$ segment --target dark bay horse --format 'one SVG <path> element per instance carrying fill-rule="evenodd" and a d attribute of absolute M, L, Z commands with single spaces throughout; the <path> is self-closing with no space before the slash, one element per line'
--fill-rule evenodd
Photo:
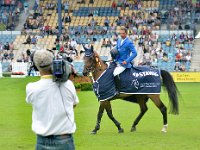
<path fill-rule="evenodd" d="M 136 127 L 139 122 L 148 109 L 146 103 L 148 99 L 151 99 L 153 102 L 155 104 L 162 114 L 163 118 L 163 127 L 161 131 L 163 132 L 167 132 L 167 125 L 168 127 L 167 120 L 167 109 L 165 105 L 163 103 L 160 98 L 160 94 L 120 94 L 111 99 L 103 101 L 100 101 L 99 111 L 98 112 L 97 116 L 97 120 L 95 128 L 94 128 L 91 133 L 95 135 L 100 128 L 101 117 L 102 118 L 104 110 L 106 110 L 108 116 L 114 123 L 117 127 L 119 133 L 123 133 L 124 131 L 120 124 L 114 117 L 112 112 L 111 101 L 111 100 L 116 99 L 120 99 L 124 100 L 128 98 L 131 99 L 131 98 L 135 98 L 140 107 L 140 112 L 139 114 L 133 123 L 132 127 L 131 128 L 131 132 L 136 131 Z M 101 60 L 99 56 L 96 52 L 92 51 L 92 52 L 89 56 L 85 55 L 84 58 L 84 66 L 83 75 L 90 75 L 92 78 L 93 82 L 97 80 L 100 75 L 107 69 L 107 65 Z M 162 85 L 165 87 L 168 93 L 169 101 L 171 105 L 170 106 L 170 113 L 174 114 L 178 114 L 179 113 L 178 96 L 178 90 L 172 77 L 167 71 L 163 70 L 161 70 Z"/>

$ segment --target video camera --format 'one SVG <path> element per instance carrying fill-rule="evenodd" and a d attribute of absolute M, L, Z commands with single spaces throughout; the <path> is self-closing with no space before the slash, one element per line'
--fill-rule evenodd
<path fill-rule="evenodd" d="M 72 72 L 72 67 L 70 63 L 73 60 L 69 59 L 70 60 L 66 59 L 67 60 L 61 58 L 56 59 L 54 58 L 51 68 L 53 76 L 53 81 L 56 82 L 63 82 L 67 81 Z M 30 68 L 28 72 L 28 75 L 30 75 L 30 72 L 34 69 L 36 71 L 38 71 L 37 67 L 36 67 L 33 59 L 35 51 L 30 55 L 31 60 L 31 64 Z M 51 50 L 50 52 L 52 52 Z"/>
<path fill-rule="evenodd" d="M 63 82 L 67 81 L 69 77 L 72 72 L 72 70 L 71 66 L 69 62 L 63 59 L 56 59 L 58 60 L 53 60 L 52 69 L 53 77 L 53 81 L 58 82 Z"/>

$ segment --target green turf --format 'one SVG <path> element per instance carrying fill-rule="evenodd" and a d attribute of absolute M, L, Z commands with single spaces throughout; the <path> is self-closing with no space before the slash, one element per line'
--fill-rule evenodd
<path fill-rule="evenodd" d="M 172 115 L 168 115 L 168 121 L 169 125 L 168 132 L 164 134 L 160 132 L 162 125 L 162 117 L 159 111 L 150 100 L 148 103 L 148 111 L 143 118 L 137 128 L 137 132 L 131 134 L 130 130 L 132 123 L 139 111 L 138 105 L 118 100 L 112 102 L 113 112 L 114 116 L 120 121 L 125 131 L 123 134 L 118 134 L 117 129 L 111 121 L 110 121 L 105 112 L 102 119 L 101 128 L 97 135 L 89 135 L 94 126 L 96 121 L 96 116 L 98 109 L 98 103 L 93 93 L 94 92 L 78 92 L 80 103 L 75 110 L 75 115 L 77 126 L 77 130 L 74 136 L 76 147 L 77 150 L 132 150 L 134 149 L 145 150 L 199 150 L 200 148 L 200 124 L 200 83 L 179 83 L 178 86 L 183 97 L 180 102 L 180 115 L 176 116 Z M 8 78 L 0 79 L 0 150 L 33 150 L 35 143 L 35 135 L 31 130 L 31 106 L 25 103 L 25 86 L 28 82 L 37 80 L 39 78 L 14 79 Z M 164 91 L 161 96 L 164 103 L 168 106 L 167 94 Z"/>

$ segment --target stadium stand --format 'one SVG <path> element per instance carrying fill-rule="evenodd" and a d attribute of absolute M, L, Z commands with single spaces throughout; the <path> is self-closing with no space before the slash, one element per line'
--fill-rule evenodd
<path fill-rule="evenodd" d="M 76 0 L 72 1 L 62 0 L 62 14 L 63 30 L 62 34 L 58 39 L 58 26 L 57 22 L 58 18 L 56 1 L 48 0 L 41 0 L 38 6 L 34 5 L 33 9 L 24 24 L 24 28 L 19 35 L 0 35 L 0 42 L 5 44 L 6 42 L 13 43 L 14 51 L 14 57 L 12 61 L 25 62 L 31 61 L 26 51 L 32 51 L 36 49 L 53 49 L 56 53 L 60 52 L 64 52 L 68 57 L 72 57 L 74 66 L 78 73 L 81 74 L 83 68 L 83 64 L 82 60 L 84 52 L 82 44 L 93 44 L 95 51 L 97 51 L 103 60 L 111 60 L 109 51 L 115 46 L 118 35 L 117 33 L 121 26 L 124 26 L 128 28 L 129 37 L 133 40 L 138 53 L 138 55 L 134 63 L 136 65 L 149 65 L 170 71 L 189 71 L 193 54 L 194 42 L 194 37 L 196 34 L 196 24 L 198 24 L 200 19 L 200 14 L 199 9 L 200 1 L 197 0 L 195 4 L 188 0 L 136 0 L 118 1 L 104 0 L 98 1 L 94 0 L 92 4 L 89 0 Z M 10 8 L 16 7 L 17 6 L 8 7 L 2 4 L 0 10 L 15 10 Z M 1 52 L 1 59 L 4 58 L 4 52 Z M 23 1 L 15 0 L 16 3 L 20 1 L 23 5 Z M 4 59 L 1 61 L 8 61 Z"/>

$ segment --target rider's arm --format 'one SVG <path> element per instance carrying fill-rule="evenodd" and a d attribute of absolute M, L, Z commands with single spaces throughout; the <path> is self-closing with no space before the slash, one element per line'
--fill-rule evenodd
<path fill-rule="evenodd" d="M 130 63 L 137 55 L 136 49 L 135 48 L 132 42 L 130 42 L 128 48 L 129 46 L 129 49 L 131 52 L 130 58 L 129 56 L 125 61 L 128 63 Z"/>

